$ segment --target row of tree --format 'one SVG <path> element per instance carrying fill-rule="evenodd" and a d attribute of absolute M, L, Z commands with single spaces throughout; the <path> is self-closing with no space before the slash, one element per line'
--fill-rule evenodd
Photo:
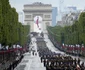
<path fill-rule="evenodd" d="M 0 0 L 0 43 L 3 45 L 9 45 L 10 46 L 14 44 L 19 44 L 23 46 L 27 41 L 28 37 L 27 35 L 28 35 L 30 27 L 27 25 L 23 25 L 19 22 L 18 21 L 18 12 L 17 14 L 16 9 L 11 7 L 9 3 L 9 0 Z"/>
<path fill-rule="evenodd" d="M 78 20 L 74 22 L 75 23 L 71 26 L 59 27 L 61 26 L 49 27 L 48 28 L 48 32 L 51 33 L 49 34 L 53 36 L 55 40 L 56 40 L 60 43 L 71 44 L 81 44 L 79 45 L 84 44 L 85 44 L 85 12 L 82 12 L 80 15 Z"/>

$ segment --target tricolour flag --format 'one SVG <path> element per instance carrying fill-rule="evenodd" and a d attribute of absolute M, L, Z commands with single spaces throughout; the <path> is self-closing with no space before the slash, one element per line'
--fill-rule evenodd
<path fill-rule="evenodd" d="M 39 27 L 39 17 L 38 16 L 36 22 L 38 29 Z"/>

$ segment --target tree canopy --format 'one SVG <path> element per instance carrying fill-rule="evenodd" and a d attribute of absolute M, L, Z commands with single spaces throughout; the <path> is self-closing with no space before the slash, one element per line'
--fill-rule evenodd
<path fill-rule="evenodd" d="M 11 7 L 9 3 L 9 0 L 0 0 L 0 43 L 3 45 L 9 45 L 10 46 L 14 44 L 19 44 L 23 46 L 25 46 L 23 45 L 27 42 L 28 38 L 29 37 L 26 37 L 28 34 L 30 30 L 29 31 L 30 27 L 27 25 L 22 25 L 22 23 L 18 22 L 18 12 L 17 14 L 16 9 Z"/>
<path fill-rule="evenodd" d="M 85 44 L 85 12 L 82 12 L 79 17 L 79 20 L 74 22 L 75 23 L 71 26 L 59 27 L 61 26 L 49 27 L 48 28 L 48 32 L 51 33 L 52 36 L 54 34 L 56 41 L 58 41 L 60 43 L 73 44 L 83 44 L 81 43 Z"/>

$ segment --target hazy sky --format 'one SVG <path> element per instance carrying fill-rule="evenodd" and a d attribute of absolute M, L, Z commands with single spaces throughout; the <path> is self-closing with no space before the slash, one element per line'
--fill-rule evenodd
<path fill-rule="evenodd" d="M 23 5 L 26 4 L 30 4 L 36 2 L 41 2 L 47 4 L 52 4 L 53 7 L 59 7 L 59 1 L 61 0 L 9 0 L 11 5 L 11 6 L 16 8 L 17 12 L 21 12 L 23 9 Z M 75 6 L 79 9 L 84 9 L 85 7 L 85 0 L 63 0 L 63 2 L 62 6 L 64 7 L 71 6 Z"/>

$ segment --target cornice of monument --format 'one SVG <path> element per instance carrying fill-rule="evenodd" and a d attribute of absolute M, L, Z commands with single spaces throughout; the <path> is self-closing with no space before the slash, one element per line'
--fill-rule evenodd
<path fill-rule="evenodd" d="M 52 12 L 52 10 L 27 10 L 25 9 L 22 11 L 27 12 L 32 12 L 30 13 L 37 12 Z"/>

